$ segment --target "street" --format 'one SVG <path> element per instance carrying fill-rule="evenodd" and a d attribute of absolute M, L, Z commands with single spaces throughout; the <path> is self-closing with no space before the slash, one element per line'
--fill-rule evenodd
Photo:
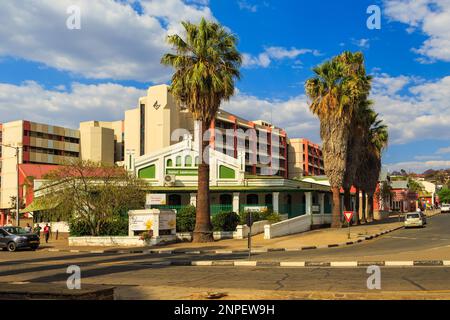
<path fill-rule="evenodd" d="M 381 292 L 367 289 L 367 279 L 370 275 L 365 267 L 343 268 L 312 267 L 302 268 L 265 267 L 185 266 L 153 265 L 169 261 L 198 260 L 247 260 L 247 255 L 243 253 L 206 255 L 190 254 L 132 254 L 104 253 L 100 254 L 52 252 L 41 250 L 36 252 L 26 251 L 12 253 L 0 252 L 0 282 L 19 282 L 56 283 L 64 287 L 68 276 L 66 270 L 69 265 L 77 265 L 81 267 L 82 283 L 114 285 L 118 287 L 118 297 L 125 299 L 130 298 L 171 299 L 192 297 L 206 290 L 232 292 L 242 290 L 253 290 L 256 298 L 260 292 L 270 292 L 269 296 L 281 292 L 302 292 L 306 291 L 323 292 Z M 252 259 L 260 261 L 358 261 L 401 260 L 406 257 L 411 260 L 450 259 L 450 215 L 439 215 L 429 220 L 427 227 L 423 229 L 400 229 L 374 240 L 347 247 L 288 252 L 273 252 L 254 254 Z M 381 291 L 405 291 L 435 292 L 441 290 L 450 290 L 450 271 L 448 267 L 439 266 L 431 267 L 381 267 Z M 146 288 L 160 288 L 159 293 L 155 294 L 154 289 L 150 295 Z"/>

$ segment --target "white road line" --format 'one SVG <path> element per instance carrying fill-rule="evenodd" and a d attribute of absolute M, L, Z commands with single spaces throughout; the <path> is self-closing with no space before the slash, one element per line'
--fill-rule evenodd
<path fill-rule="evenodd" d="M 193 266 L 211 266 L 213 265 L 213 261 L 192 261 L 191 264 Z"/>
<path fill-rule="evenodd" d="M 450 266 L 450 260 L 444 260 L 443 263 L 444 266 Z"/>
<path fill-rule="evenodd" d="M 257 266 L 257 262 L 255 261 L 234 261 L 234 266 L 244 266 L 255 267 Z"/>
<path fill-rule="evenodd" d="M 305 262 L 280 262 L 280 267 L 305 267 Z"/>
<path fill-rule="evenodd" d="M 385 266 L 414 266 L 414 262 L 412 261 L 385 261 Z"/>

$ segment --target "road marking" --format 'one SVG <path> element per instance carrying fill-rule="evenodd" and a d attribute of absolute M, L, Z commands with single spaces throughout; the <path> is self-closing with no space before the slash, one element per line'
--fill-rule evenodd
<path fill-rule="evenodd" d="M 335 267 L 356 267 L 358 266 L 358 262 L 356 261 L 342 261 L 338 262 L 330 262 L 330 266 Z"/>
<path fill-rule="evenodd" d="M 218 254 L 231 254 L 234 252 L 231 250 L 216 250 L 215 253 Z"/>
<path fill-rule="evenodd" d="M 213 264 L 213 262 L 211 261 L 193 261 L 190 263 L 194 266 L 212 266 Z"/>
<path fill-rule="evenodd" d="M 450 266 L 450 260 L 445 260 L 447 261 L 443 261 L 443 265 L 446 266 Z"/>
<path fill-rule="evenodd" d="M 413 266 L 414 264 L 414 262 L 412 261 L 385 261 L 385 266 Z"/>
<path fill-rule="evenodd" d="M 243 266 L 256 267 L 257 265 L 257 261 L 234 261 L 234 266 Z"/>
<path fill-rule="evenodd" d="M 280 267 L 305 267 L 305 262 L 280 262 Z"/>

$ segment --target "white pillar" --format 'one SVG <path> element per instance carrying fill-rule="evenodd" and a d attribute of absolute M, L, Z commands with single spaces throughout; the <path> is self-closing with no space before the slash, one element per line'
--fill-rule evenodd
<path fill-rule="evenodd" d="M 305 200 L 306 198 L 305 206 L 306 214 L 312 214 L 312 192 L 305 192 Z"/>
<path fill-rule="evenodd" d="M 273 195 L 273 212 L 275 213 L 279 213 L 279 192 L 273 192 L 272 197 Z"/>
<path fill-rule="evenodd" d="M 323 193 L 319 193 L 319 200 L 320 210 L 320 214 L 324 214 L 325 212 L 325 194 Z"/>
<path fill-rule="evenodd" d="M 197 194 L 195 193 L 191 193 L 190 196 L 190 205 L 195 206 L 196 208 L 197 202 Z"/>
<path fill-rule="evenodd" d="M 233 212 L 238 213 L 239 215 L 240 197 L 240 193 L 233 193 Z"/>

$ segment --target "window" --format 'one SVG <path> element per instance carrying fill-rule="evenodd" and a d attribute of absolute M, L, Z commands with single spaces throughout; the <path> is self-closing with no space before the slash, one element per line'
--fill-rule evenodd
<path fill-rule="evenodd" d="M 181 162 L 181 156 L 177 156 L 176 159 L 176 167 L 181 167 L 182 163 Z"/>
<path fill-rule="evenodd" d="M 140 154 L 141 156 L 145 154 L 145 104 L 141 104 L 140 107 Z"/>
<path fill-rule="evenodd" d="M 173 167 L 173 163 L 172 159 L 168 159 L 166 163 L 166 167 Z"/>
<path fill-rule="evenodd" d="M 192 165 L 192 157 L 188 155 L 188 156 L 185 157 L 185 166 L 187 167 L 191 167 Z"/>
<path fill-rule="evenodd" d="M 259 198 L 257 194 L 251 194 L 247 195 L 247 204 L 250 205 L 258 205 L 259 201 Z"/>

